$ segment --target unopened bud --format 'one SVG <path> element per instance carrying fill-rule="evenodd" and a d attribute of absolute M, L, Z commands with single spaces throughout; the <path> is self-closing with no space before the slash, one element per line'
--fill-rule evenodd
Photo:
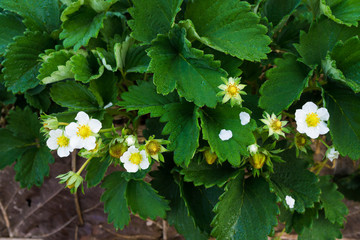
<path fill-rule="evenodd" d="M 265 162 L 266 158 L 266 156 L 262 153 L 257 153 L 253 155 L 250 159 L 250 164 L 256 169 L 261 169 L 263 166 Z"/>
<path fill-rule="evenodd" d="M 154 155 L 158 154 L 161 150 L 161 145 L 158 141 L 154 140 L 151 140 L 146 144 L 145 149 L 148 154 L 152 156 L 153 155 Z"/>
<path fill-rule="evenodd" d="M 217 157 L 216 153 L 212 152 L 211 149 L 208 149 L 203 152 L 206 162 L 210 165 L 214 163 L 216 161 Z"/>
<path fill-rule="evenodd" d="M 126 144 L 124 143 L 116 143 L 116 144 L 111 146 L 109 152 L 111 156 L 115 158 L 119 158 L 126 152 L 128 148 Z"/>

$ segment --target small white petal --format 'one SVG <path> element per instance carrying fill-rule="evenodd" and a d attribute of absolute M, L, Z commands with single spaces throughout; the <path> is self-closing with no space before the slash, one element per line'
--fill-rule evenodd
<path fill-rule="evenodd" d="M 326 123 L 321 121 L 318 125 L 317 128 L 319 129 L 319 133 L 321 134 L 325 134 L 329 132 L 329 128 L 328 128 Z"/>
<path fill-rule="evenodd" d="M 78 113 L 75 119 L 76 120 L 78 121 L 78 124 L 83 125 L 84 125 L 88 124 L 89 120 L 89 118 L 88 114 L 84 113 L 86 112 L 81 111 L 79 112 Z"/>
<path fill-rule="evenodd" d="M 327 109 L 325 108 L 321 108 L 319 109 L 318 109 L 316 113 L 317 113 L 319 118 L 320 118 L 320 120 L 324 121 L 328 121 L 329 117 L 329 114 Z"/>
<path fill-rule="evenodd" d="M 306 123 L 304 122 L 306 121 L 301 122 L 300 120 L 298 123 L 297 121 L 297 131 L 301 133 L 305 133 L 306 132 L 308 128 Z"/>
<path fill-rule="evenodd" d="M 290 209 L 294 208 L 295 200 L 295 199 L 290 196 L 287 195 L 285 199 L 287 205 L 288 205 Z"/>
<path fill-rule="evenodd" d="M 90 121 L 89 119 L 88 125 L 93 133 L 98 133 L 101 128 L 102 128 L 102 124 L 99 120 L 95 119 L 91 119 Z"/>
<path fill-rule="evenodd" d="M 52 137 L 57 138 L 63 134 L 63 130 L 59 129 L 55 129 L 57 130 L 51 130 L 49 133 L 50 137 Z"/>
<path fill-rule="evenodd" d="M 223 98 L 222 103 L 225 103 L 231 98 L 230 95 L 226 94 L 225 94 Z"/>
<path fill-rule="evenodd" d="M 139 170 L 139 166 L 130 162 L 125 162 L 124 164 L 124 168 L 128 171 L 126 172 L 137 172 Z"/>
<path fill-rule="evenodd" d="M 219 134 L 219 138 L 223 141 L 224 141 L 228 140 L 232 138 L 232 132 L 233 131 L 229 130 L 222 129 Z"/>
<path fill-rule="evenodd" d="M 258 146 L 255 142 L 254 144 L 248 146 L 248 148 L 247 148 L 250 153 L 250 154 L 254 154 L 258 152 Z"/>
<path fill-rule="evenodd" d="M 68 149 L 64 147 L 60 147 L 59 149 L 58 147 L 57 153 L 59 157 L 66 157 L 70 155 L 70 153 Z"/>
<path fill-rule="evenodd" d="M 295 118 L 296 122 L 301 121 L 305 121 L 306 117 L 306 115 L 305 111 L 304 111 L 301 109 L 297 109 L 295 113 Z"/>
<path fill-rule="evenodd" d="M 65 131 L 66 135 L 70 137 L 78 135 L 77 134 L 77 133 L 79 125 L 77 123 L 73 122 L 71 123 L 67 126 L 65 127 Z"/>
<path fill-rule="evenodd" d="M 315 103 L 311 102 L 308 102 L 304 104 L 302 108 L 306 113 L 315 113 L 318 109 L 317 105 Z"/>
<path fill-rule="evenodd" d="M 137 153 L 140 151 L 134 146 L 132 146 L 128 148 L 129 153 L 133 154 L 131 153 Z"/>
<path fill-rule="evenodd" d="M 131 146 L 135 144 L 136 142 L 136 137 L 132 135 L 130 135 L 126 138 L 126 142 L 128 146 Z"/>
<path fill-rule="evenodd" d="M 81 138 L 81 137 L 74 135 L 76 136 L 72 136 L 70 139 L 70 145 L 74 148 L 80 149 L 81 148 L 84 146 L 84 143 L 82 139 Z"/>
<path fill-rule="evenodd" d="M 58 148 L 59 146 L 57 143 L 57 138 L 53 137 L 50 137 L 47 141 L 46 143 L 49 149 L 54 150 Z"/>
<path fill-rule="evenodd" d="M 339 152 L 335 150 L 335 148 L 333 147 L 327 151 L 326 156 L 331 162 L 339 157 Z"/>
<path fill-rule="evenodd" d="M 242 125 L 245 125 L 249 123 L 250 121 L 250 115 L 246 112 L 241 112 L 239 115 L 241 122 Z"/>
<path fill-rule="evenodd" d="M 120 161 L 124 163 L 124 162 L 129 161 L 129 159 L 131 155 L 132 154 L 128 151 L 127 151 L 120 157 Z"/>
<path fill-rule="evenodd" d="M 113 104 L 114 103 L 110 102 L 108 104 L 104 106 L 104 110 L 105 109 L 109 108 L 113 106 Z"/>
<path fill-rule="evenodd" d="M 150 163 L 147 157 L 145 157 L 139 165 L 141 169 L 147 169 L 149 167 Z"/>
<path fill-rule="evenodd" d="M 222 84 L 218 86 L 218 88 L 225 91 L 227 89 L 227 85 L 223 84 Z"/>
<path fill-rule="evenodd" d="M 84 148 L 88 150 L 93 150 L 96 146 L 96 138 L 93 136 L 89 136 L 89 137 L 83 140 L 84 144 Z"/>
<path fill-rule="evenodd" d="M 310 127 L 312 128 L 308 128 L 306 132 L 305 131 L 306 135 L 307 135 L 311 138 L 314 139 L 318 138 L 319 134 L 320 134 L 318 128 Z"/>

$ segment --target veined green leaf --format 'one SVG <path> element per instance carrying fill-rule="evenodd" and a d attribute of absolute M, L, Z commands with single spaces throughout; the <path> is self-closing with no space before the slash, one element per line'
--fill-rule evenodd
<path fill-rule="evenodd" d="M 104 66 L 99 64 L 95 56 L 91 53 L 88 54 L 87 52 L 80 50 L 79 50 L 76 55 L 72 56 L 70 60 L 71 70 L 73 72 L 76 81 L 80 81 L 84 83 L 88 83 L 92 80 L 97 79 L 103 74 L 104 70 Z"/>
<path fill-rule="evenodd" d="M 344 24 L 348 26 L 358 26 L 358 22 L 360 19 L 360 2 L 356 0 L 321 0 L 320 6 L 323 13 L 328 17 L 337 23 Z"/>
<path fill-rule="evenodd" d="M 221 163 L 227 160 L 234 166 L 239 166 L 241 163 L 241 156 L 248 156 L 247 146 L 255 143 L 255 139 L 253 133 L 256 127 L 256 123 L 253 119 L 246 125 L 241 124 L 239 116 L 240 112 L 250 112 L 246 108 L 242 108 L 235 106 L 233 108 L 228 104 L 223 104 L 214 109 L 207 108 L 202 110 L 200 114 L 202 130 L 204 139 L 208 140 L 210 146 L 217 155 Z M 219 137 L 219 132 L 224 129 L 232 131 L 232 138 L 223 142 Z"/>
<path fill-rule="evenodd" d="M 3 68 L 4 78 L 6 87 L 14 93 L 20 92 L 23 93 L 27 90 L 33 88 L 39 84 L 39 80 L 36 78 L 40 67 L 39 56 L 44 50 L 52 48 L 55 44 L 53 39 L 51 39 L 49 35 L 45 33 L 35 32 L 26 32 L 24 36 L 22 36 L 15 38 L 14 42 L 9 45 L 6 53 L 5 54 L 5 59 L 3 62 L 4 70 Z"/>
<path fill-rule="evenodd" d="M 24 96 L 28 104 L 31 106 L 44 111 L 47 111 L 51 104 L 49 89 L 42 85 L 38 85 L 38 86 L 25 92 Z"/>
<path fill-rule="evenodd" d="M 174 23 L 176 14 L 180 11 L 180 6 L 183 0 L 133 0 L 134 6 L 128 10 L 133 19 L 128 22 L 130 27 L 133 31 L 131 36 L 140 41 L 147 43 L 156 38 L 157 34 L 164 34 L 168 32 Z"/>
<path fill-rule="evenodd" d="M 151 58 L 149 71 L 154 73 L 154 83 L 157 87 L 157 92 L 165 95 L 171 92 L 176 88 L 180 96 L 185 97 L 187 101 L 193 102 L 198 106 L 202 106 L 206 105 L 210 107 L 215 107 L 217 102 L 216 94 L 219 92 L 218 86 L 223 83 L 220 77 L 226 77 L 226 72 L 220 68 L 220 63 L 213 60 L 213 55 L 206 55 L 201 51 L 191 47 L 191 43 L 185 38 L 185 29 L 177 27 L 170 31 L 169 35 L 160 35 L 152 43 L 152 47 L 148 49 L 148 54 Z"/>
<path fill-rule="evenodd" d="M 268 47 L 271 41 L 270 38 L 266 35 L 267 29 L 265 26 L 259 24 L 259 17 L 251 11 L 250 5 L 247 1 L 229 0 L 224 0 L 220 1 L 214 0 L 197 0 L 187 4 L 185 18 L 191 20 L 183 23 L 193 36 L 203 43 L 217 50 L 230 54 L 239 58 L 251 61 L 257 61 L 266 58 L 266 54 L 272 50 Z"/>
<path fill-rule="evenodd" d="M 112 105 L 113 104 L 117 101 L 118 89 L 117 84 L 118 80 L 116 76 L 115 76 L 113 72 L 106 71 L 100 78 L 91 81 L 90 84 L 89 90 L 95 95 L 100 106 L 101 107 L 107 106 L 108 104 Z"/>
<path fill-rule="evenodd" d="M 271 22 L 272 22 L 274 27 L 278 25 L 283 19 L 287 17 L 288 18 L 289 16 L 296 8 L 301 2 L 301 0 L 269 0 L 264 3 L 263 10 L 263 15 L 266 16 L 270 23 Z"/>
<path fill-rule="evenodd" d="M 261 86 L 260 91 L 261 96 L 259 102 L 259 106 L 264 109 L 268 112 L 277 114 L 286 109 L 296 100 L 299 99 L 303 89 L 307 86 L 309 79 L 312 75 L 312 71 L 302 63 L 297 61 L 295 56 L 291 54 L 286 54 L 283 59 L 275 59 L 275 63 L 276 67 L 269 70 L 266 73 L 268 80 Z"/>
<path fill-rule="evenodd" d="M 85 180 L 87 183 L 88 188 L 93 187 L 99 184 L 104 177 L 105 174 L 107 170 L 111 163 L 111 158 L 109 154 L 106 154 L 104 157 L 100 158 L 93 158 L 90 162 L 88 166 L 86 168 L 86 175 Z"/>
<path fill-rule="evenodd" d="M 2 56 L 5 52 L 6 46 L 13 42 L 13 38 L 15 37 L 23 34 L 25 30 L 25 26 L 22 24 L 21 19 L 17 17 L 14 15 L 7 13 L 0 13 L 0 56 Z"/>
<path fill-rule="evenodd" d="M 32 112 L 31 108 L 27 106 L 24 110 L 17 108 L 9 113 L 8 118 L 8 122 L 7 129 L 8 129 L 13 132 L 14 135 L 21 139 L 25 141 L 29 141 L 34 144 L 35 140 L 35 139 L 40 138 L 40 128 L 41 126 L 39 122 L 37 114 Z"/>

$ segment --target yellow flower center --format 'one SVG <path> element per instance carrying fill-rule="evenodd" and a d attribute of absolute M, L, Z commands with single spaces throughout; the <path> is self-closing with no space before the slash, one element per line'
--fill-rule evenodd
<path fill-rule="evenodd" d="M 273 120 L 270 127 L 275 131 L 281 130 L 282 129 L 282 125 L 281 120 L 280 122 L 277 118 L 276 120 Z"/>
<path fill-rule="evenodd" d="M 227 91 L 229 94 L 230 95 L 233 97 L 238 94 L 238 87 L 234 84 L 230 84 L 227 89 Z"/>
<path fill-rule="evenodd" d="M 142 157 L 140 153 L 132 153 L 129 159 L 130 162 L 134 164 L 139 165 L 141 163 L 142 159 Z"/>
<path fill-rule="evenodd" d="M 60 147 L 65 147 L 69 145 L 69 138 L 68 138 L 63 135 L 57 138 L 57 143 L 59 146 Z"/>
<path fill-rule="evenodd" d="M 77 135 L 84 139 L 89 137 L 91 134 L 91 130 L 89 126 L 87 125 L 80 125 L 82 126 L 78 127 L 78 130 Z"/>
<path fill-rule="evenodd" d="M 320 117 L 319 119 L 318 114 L 314 113 L 309 113 L 311 114 L 307 114 L 306 119 L 307 120 L 305 120 L 309 128 L 310 127 L 316 127 L 320 122 Z"/>
<path fill-rule="evenodd" d="M 154 155 L 156 154 L 160 151 L 161 147 L 161 145 L 156 141 L 152 140 L 147 144 L 146 149 L 146 150 L 150 155 Z"/>

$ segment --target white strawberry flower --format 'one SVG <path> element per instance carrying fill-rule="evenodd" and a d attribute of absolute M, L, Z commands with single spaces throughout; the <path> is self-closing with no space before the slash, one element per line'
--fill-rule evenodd
<path fill-rule="evenodd" d="M 248 152 L 252 155 L 256 154 L 258 152 L 259 144 L 258 146 L 255 142 L 254 144 L 248 146 L 247 148 Z"/>
<path fill-rule="evenodd" d="M 297 125 L 297 129 L 300 133 L 304 133 L 313 139 L 317 138 L 320 134 L 324 134 L 328 133 L 329 129 L 324 121 L 327 121 L 329 118 L 329 114 L 326 108 L 320 108 L 318 109 L 317 105 L 312 102 L 307 102 L 307 103 L 303 105 L 302 109 L 297 109 L 295 113 L 295 118 Z"/>
<path fill-rule="evenodd" d="M 124 163 L 124 167 L 127 171 L 128 172 L 136 172 L 140 169 L 146 169 L 149 167 L 150 163 L 146 154 L 145 150 L 138 151 L 140 150 L 134 146 L 131 146 L 120 158 L 120 162 Z"/>
<path fill-rule="evenodd" d="M 98 120 L 89 118 L 88 114 L 82 111 L 80 111 L 77 115 L 75 119 L 77 123 L 73 122 L 66 126 L 65 130 L 66 134 L 70 137 L 70 145 L 74 148 L 80 149 L 84 148 L 87 150 L 93 150 L 96 146 L 96 139 L 95 135 L 99 132 L 102 126 L 101 122 Z"/>
<path fill-rule="evenodd" d="M 127 136 L 126 140 L 125 140 L 128 146 L 131 146 L 135 144 L 137 139 L 136 138 L 134 135 L 131 135 Z"/>
<path fill-rule="evenodd" d="M 241 112 L 239 115 L 240 120 L 242 125 L 245 125 L 249 123 L 251 118 L 250 119 L 250 115 L 246 112 Z"/>
<path fill-rule="evenodd" d="M 295 203 L 295 199 L 290 196 L 287 195 L 285 199 L 287 205 L 288 205 L 290 209 L 294 208 Z"/>
<path fill-rule="evenodd" d="M 70 144 L 70 137 L 64 131 L 60 129 L 55 129 L 57 130 L 51 130 L 49 133 L 50 137 L 47 141 L 46 143 L 50 150 L 57 150 L 57 153 L 59 157 L 66 157 L 70 155 L 70 151 L 71 153 L 74 149 Z"/>
<path fill-rule="evenodd" d="M 331 162 L 339 157 L 339 152 L 335 150 L 335 148 L 333 147 L 327 150 L 329 151 L 326 152 L 326 156 Z"/>
<path fill-rule="evenodd" d="M 232 138 L 233 135 L 231 130 L 222 129 L 219 134 L 219 138 L 223 141 L 226 141 Z"/>

